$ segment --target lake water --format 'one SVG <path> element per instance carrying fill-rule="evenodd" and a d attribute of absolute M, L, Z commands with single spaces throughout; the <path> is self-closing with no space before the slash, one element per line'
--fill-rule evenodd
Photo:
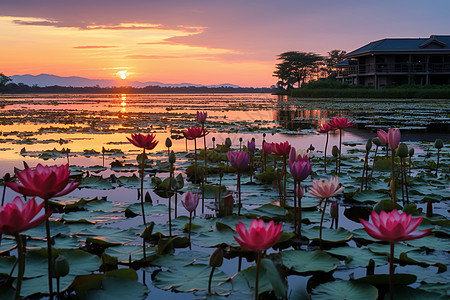
<path fill-rule="evenodd" d="M 31 168 L 38 163 L 50 165 L 67 163 L 67 157 L 57 152 L 63 148 L 70 148 L 69 160 L 72 167 L 87 176 L 93 174 L 107 178 L 111 176 L 130 176 L 137 173 L 136 168 L 118 170 L 110 167 L 111 163 L 136 164 L 136 155 L 141 153 L 125 139 L 133 133 L 155 133 L 160 144 L 148 155 L 156 164 L 167 161 L 165 140 L 170 137 L 173 142 L 172 150 L 177 154 L 177 174 L 182 173 L 193 158 L 187 154 L 186 149 L 192 154 L 194 144 L 181 138 L 183 129 L 196 125 L 196 111 L 206 111 L 208 115 L 206 126 L 208 130 L 207 141 L 208 149 L 224 143 L 226 137 L 231 139 L 233 149 L 239 149 L 254 137 L 258 149 L 264 140 L 268 142 L 281 142 L 288 141 L 296 148 L 306 149 L 312 146 L 317 156 L 322 157 L 325 144 L 325 135 L 316 133 L 317 127 L 336 117 L 347 117 L 365 125 L 343 131 L 343 141 L 350 143 L 343 149 L 351 152 L 363 148 L 367 139 L 376 136 L 375 127 L 367 126 L 370 121 L 341 103 L 326 103 L 330 100 L 300 101 L 267 94 L 136 95 L 121 94 L 117 95 L 0 95 L 0 129 L 2 133 L 0 140 L 0 175 L 14 172 L 14 167 L 22 168 L 24 160 Z M 70 194 L 70 198 L 91 197 L 105 198 L 114 203 L 128 204 L 137 203 L 136 189 L 120 187 L 112 189 L 99 189 L 94 187 L 79 189 Z M 406 142 L 420 154 L 432 146 L 416 143 L 420 141 L 433 141 L 437 137 L 449 141 L 449 132 L 430 132 L 404 124 L 405 128 L 402 132 L 402 141 Z M 167 292 L 156 288 L 152 285 L 150 275 L 155 269 L 147 269 L 146 283 L 150 290 L 149 298 L 161 296 L 173 299 L 202 298 L 206 293 L 191 294 Z M 259 197 L 278 198 L 278 189 L 269 186 L 259 187 L 244 185 L 242 189 L 244 199 Z M 289 276 L 290 294 L 303 295 L 306 291 L 306 283 L 310 276 Z M 140 225 L 140 217 L 99 222 L 105 226 L 125 228 Z M 340 225 L 350 230 L 362 226 L 346 218 L 343 214 L 346 206 L 342 204 Z M 237 258 L 227 260 L 222 270 L 230 276 L 237 272 Z M 332 146 L 339 144 L 339 134 L 334 133 L 330 135 L 327 153 L 330 159 L 329 168 L 333 169 L 333 162 L 330 154 Z M 224 183 L 231 192 L 236 193 L 235 174 L 227 174 L 224 178 Z M 148 189 L 155 204 L 168 204 L 167 197 Z M 205 215 L 214 215 L 214 197 L 208 197 Z M 124 153 L 106 154 L 104 162 L 101 153 L 103 147 L 107 149 L 119 149 Z M 163 224 L 167 223 L 167 214 L 152 217 L 156 223 Z M 261 202 L 244 204 L 246 210 L 260 206 Z M 218 185 L 218 176 L 211 174 L 210 185 Z M 199 191 L 198 185 L 187 183 L 187 190 Z M 437 205 L 437 211 L 445 213 L 446 204 Z M 351 269 L 360 276 L 364 273 L 364 268 Z M 179 216 L 186 214 L 178 201 Z M 347 278 L 348 274 L 343 270 L 337 277 Z M 164 178 L 168 176 L 167 172 L 161 172 L 155 175 Z M 435 113 L 445 115 L 449 108 L 445 108 Z M 211 252 L 209 248 L 193 247 L 197 250 Z M 7 190 L 8 199 L 12 199 L 14 192 Z M 91 169 L 87 168 L 103 165 L 107 168 Z M 203 148 L 203 139 L 198 142 L 198 148 Z M 252 265 L 244 260 L 242 268 Z M 386 271 L 385 267 L 380 267 L 381 274 Z M 63 214 L 54 214 L 54 220 Z M 202 215 L 199 207 L 196 214 Z M 311 184 L 309 178 L 305 184 Z"/>

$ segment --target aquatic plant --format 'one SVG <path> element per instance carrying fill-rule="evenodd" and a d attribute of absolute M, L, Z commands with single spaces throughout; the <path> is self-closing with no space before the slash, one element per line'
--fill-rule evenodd
<path fill-rule="evenodd" d="M 283 195 L 281 201 L 281 206 L 285 207 L 286 203 L 286 199 L 287 171 L 287 159 L 290 153 L 291 147 L 290 143 L 288 141 L 281 143 L 273 143 L 272 151 L 274 155 L 279 156 L 283 158 L 283 164 L 282 173 L 281 175 L 283 179 Z"/>
<path fill-rule="evenodd" d="M 338 177 L 337 176 L 333 177 L 330 177 L 330 180 L 323 179 L 319 180 L 313 180 L 312 185 L 309 190 L 309 192 L 311 195 L 321 199 L 321 202 L 324 202 L 320 224 L 319 241 L 320 245 L 320 249 L 322 249 L 322 235 L 323 221 L 328 199 L 336 195 L 344 190 L 344 187 L 339 184 Z"/>
<path fill-rule="evenodd" d="M 393 281 L 393 277 L 394 269 L 393 265 L 394 255 L 394 246 L 396 242 L 416 239 L 421 238 L 429 234 L 434 229 L 432 228 L 415 232 L 414 231 L 419 225 L 423 219 L 423 217 L 414 218 L 404 212 L 400 214 L 396 209 L 389 212 L 382 211 L 378 214 L 372 210 L 371 217 L 372 223 L 360 218 L 359 220 L 362 224 L 366 232 L 372 237 L 378 240 L 389 242 L 390 246 L 389 269 L 389 283 L 390 299 L 394 300 Z"/>
<path fill-rule="evenodd" d="M 189 247 L 191 250 L 191 230 L 192 218 L 192 214 L 196 209 L 198 205 L 199 201 L 199 196 L 198 194 L 194 194 L 190 192 L 187 192 L 182 200 L 182 204 L 189 213 L 189 227 L 188 231 L 189 239 Z"/>
<path fill-rule="evenodd" d="M 243 151 L 228 151 L 227 154 L 228 159 L 230 163 L 233 167 L 237 169 L 237 179 L 238 201 L 238 215 L 240 215 L 241 205 L 241 172 L 248 166 L 249 162 L 249 160 L 248 153 Z"/>
<path fill-rule="evenodd" d="M 340 138 L 339 143 L 339 156 L 338 173 L 340 173 L 341 160 L 342 150 L 342 131 L 347 128 L 352 127 L 356 124 L 350 120 L 349 122 L 347 118 L 333 118 L 329 123 L 330 126 L 335 129 L 339 129 Z"/>
<path fill-rule="evenodd" d="M 238 242 L 240 246 L 246 250 L 250 251 L 257 252 L 256 268 L 255 287 L 255 300 L 259 299 L 258 298 L 258 288 L 259 272 L 261 261 L 262 252 L 270 248 L 277 243 L 280 238 L 282 234 L 281 227 L 282 229 L 282 224 L 275 225 L 273 221 L 271 221 L 266 225 L 263 220 L 254 219 L 250 224 L 248 231 L 246 227 L 241 221 L 235 226 L 238 237 L 234 236 L 234 239 Z"/>
<path fill-rule="evenodd" d="M 204 152 L 204 167 L 202 185 L 202 215 L 204 212 L 204 206 L 205 196 L 204 185 L 206 184 L 207 180 L 207 149 L 206 138 L 206 134 L 203 134 Z M 207 117 L 207 112 L 201 112 L 197 111 L 197 119 L 200 124 L 201 122 L 201 126 L 204 133 L 205 131 L 206 133 L 205 124 Z"/>
<path fill-rule="evenodd" d="M 44 166 L 39 164 L 34 168 L 28 168 L 15 174 L 20 183 L 12 182 L 6 182 L 7 186 L 19 193 L 25 196 L 38 197 L 44 199 L 45 214 L 48 214 L 50 211 L 48 202 L 50 198 L 62 196 L 68 194 L 77 188 L 80 184 L 69 178 L 70 174 L 69 165 L 53 166 Z M 52 268 L 52 246 L 50 228 L 48 217 L 45 222 L 47 243 L 48 261 L 48 275 L 50 299 L 53 299 Z"/>
<path fill-rule="evenodd" d="M 324 123 L 326 124 L 321 124 L 317 131 L 319 133 L 326 133 L 326 141 L 324 151 L 324 170 L 326 174 L 327 164 L 327 149 L 329 138 L 329 131 L 333 130 L 337 130 L 328 123 Z"/>
<path fill-rule="evenodd" d="M 12 202 L 0 207 L 0 234 L 14 235 L 17 245 L 19 270 L 18 273 L 14 300 L 20 299 L 21 286 L 25 269 L 25 259 L 24 254 L 25 248 L 22 242 L 22 238 L 20 232 L 36 227 L 46 221 L 52 213 L 52 211 L 47 212 L 44 214 L 37 217 L 44 205 L 44 201 L 38 206 L 34 198 L 28 200 L 25 205 L 19 196 L 14 198 Z"/>

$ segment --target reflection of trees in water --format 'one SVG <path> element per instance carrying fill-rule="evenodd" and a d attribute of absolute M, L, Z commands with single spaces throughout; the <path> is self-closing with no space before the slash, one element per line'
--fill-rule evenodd
<path fill-rule="evenodd" d="M 274 111 L 274 120 L 278 121 L 282 127 L 291 130 L 304 129 L 317 128 L 320 124 L 324 124 L 334 117 L 344 117 L 348 116 L 348 112 L 341 110 L 333 110 L 311 109 L 307 109 L 299 107 L 291 106 L 284 106 Z"/>

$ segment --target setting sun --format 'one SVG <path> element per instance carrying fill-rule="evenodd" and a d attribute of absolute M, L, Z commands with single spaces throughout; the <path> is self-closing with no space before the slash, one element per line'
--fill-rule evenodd
<path fill-rule="evenodd" d="M 124 80 L 125 79 L 127 78 L 127 72 L 126 70 L 124 71 L 120 71 L 116 73 L 120 78 Z"/>

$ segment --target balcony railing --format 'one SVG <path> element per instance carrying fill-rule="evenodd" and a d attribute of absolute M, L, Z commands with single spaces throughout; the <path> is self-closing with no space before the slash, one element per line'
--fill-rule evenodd
<path fill-rule="evenodd" d="M 409 73 L 450 73 L 450 63 L 396 63 L 392 64 L 380 63 L 375 64 L 351 65 L 342 69 L 338 70 L 337 75 L 339 77 L 344 77 L 354 75 L 376 74 Z"/>

